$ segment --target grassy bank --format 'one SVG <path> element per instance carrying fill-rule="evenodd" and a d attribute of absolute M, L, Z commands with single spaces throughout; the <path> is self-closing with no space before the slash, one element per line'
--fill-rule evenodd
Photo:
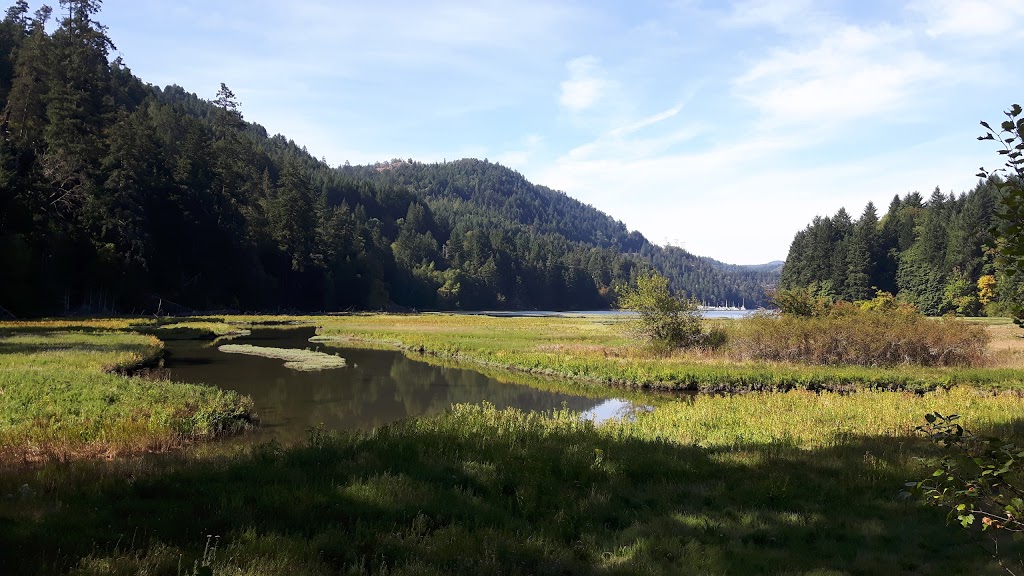
<path fill-rule="evenodd" d="M 125 376 L 126 371 L 153 362 L 162 352 L 162 342 L 153 336 L 125 332 L 129 323 L 120 321 L 25 324 L 0 324 L 0 459 L 10 461 L 133 453 L 177 447 L 191 440 L 211 437 L 247 426 L 251 416 L 251 401 L 234 393 L 212 388 Z"/>
<path fill-rule="evenodd" d="M 813 366 L 796 363 L 733 360 L 723 353 L 695 351 L 679 352 L 667 357 L 650 355 L 626 337 L 622 319 L 602 317 L 546 318 L 506 318 L 437 314 L 414 315 L 364 315 L 316 318 L 320 338 L 354 345 L 390 347 L 456 361 L 486 366 L 609 384 L 655 388 L 712 391 L 788 390 L 797 389 L 843 391 L 863 388 L 926 391 L 960 385 L 970 385 L 1002 390 L 1024 390 L 1024 372 L 1019 369 L 1020 356 L 994 356 L 990 366 L 978 368 L 950 368 L 907 366 L 884 368 L 856 366 Z M 1004 338 L 995 338 L 989 345 L 993 350 L 1017 337 L 1008 333 Z M 728 332 L 739 320 L 722 320 L 716 324 Z"/>
<path fill-rule="evenodd" d="M 466 406 L 440 417 L 414 420 L 364 435 L 312 434 L 308 445 L 285 449 L 269 444 L 233 454 L 192 453 L 112 462 L 53 463 L 36 470 L 0 473 L 0 493 L 10 495 L 0 515 L 0 564 L 18 574 L 180 574 L 201 557 L 209 535 L 216 536 L 219 549 L 210 566 L 213 574 L 867 574 L 1000 574 L 1000 569 L 959 530 L 945 526 L 941 511 L 897 499 L 901 484 L 926 472 L 912 459 L 930 446 L 908 432 L 916 411 L 970 407 L 976 416 L 968 425 L 990 431 L 1020 427 L 1021 400 L 947 395 L 930 400 L 913 394 L 865 392 L 848 397 L 771 393 L 676 402 L 633 422 L 596 427 L 567 412 L 550 417 Z"/>

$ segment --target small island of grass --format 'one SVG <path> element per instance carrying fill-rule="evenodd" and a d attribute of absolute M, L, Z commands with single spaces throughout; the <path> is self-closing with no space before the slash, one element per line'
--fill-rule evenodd
<path fill-rule="evenodd" d="M 291 369 L 302 371 L 314 371 L 346 367 L 346 360 L 338 356 L 316 351 L 267 347 L 239 344 L 228 344 L 217 347 L 221 352 L 237 354 L 243 354 L 285 360 L 284 366 Z"/>

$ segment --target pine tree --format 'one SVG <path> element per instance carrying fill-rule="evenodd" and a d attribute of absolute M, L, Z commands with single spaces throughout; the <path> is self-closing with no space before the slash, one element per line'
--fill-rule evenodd
<path fill-rule="evenodd" d="M 311 187 L 308 177 L 295 159 L 289 159 L 285 164 L 278 187 L 277 195 L 270 216 L 272 232 L 281 250 L 289 256 L 292 271 L 302 271 L 311 263 L 310 256 L 312 252 L 315 235 L 315 218 Z"/>
<path fill-rule="evenodd" d="M 52 189 L 50 204 L 64 215 L 74 215 L 95 188 L 99 161 L 103 154 L 104 141 L 101 135 L 109 122 L 112 106 L 109 93 L 110 82 L 109 51 L 115 47 L 106 34 L 106 28 L 93 19 L 101 4 L 100 0 L 61 0 L 61 7 L 68 12 L 53 35 L 53 56 L 50 63 L 46 113 L 47 123 L 43 132 L 46 149 L 41 158 L 44 177 Z"/>

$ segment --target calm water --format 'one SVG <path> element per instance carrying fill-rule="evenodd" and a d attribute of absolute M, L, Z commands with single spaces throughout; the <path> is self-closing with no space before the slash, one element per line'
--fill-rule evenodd
<path fill-rule="evenodd" d="M 255 330 L 251 336 L 233 339 L 232 343 L 285 348 L 308 348 L 338 353 L 348 361 L 348 367 L 314 372 L 302 372 L 284 368 L 283 361 L 221 352 L 207 342 L 193 341 L 166 342 L 165 366 L 174 380 L 213 385 L 251 395 L 262 423 L 263 433 L 287 442 L 304 439 L 308 428 L 321 425 L 328 429 L 367 430 L 406 418 L 441 413 L 455 403 L 480 403 L 487 400 L 499 408 L 514 407 L 529 411 L 548 411 L 565 407 L 599 420 L 627 415 L 633 406 L 629 402 L 613 399 L 596 399 L 539 390 L 527 386 L 503 383 L 471 370 L 435 367 L 409 358 L 398 352 L 320 346 L 307 341 L 315 331 L 310 328 L 290 330 Z"/>

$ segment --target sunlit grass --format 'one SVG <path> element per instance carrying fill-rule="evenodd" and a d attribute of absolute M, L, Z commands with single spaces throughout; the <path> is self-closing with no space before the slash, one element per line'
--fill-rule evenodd
<path fill-rule="evenodd" d="M 161 354 L 163 342 L 152 336 L 127 333 L 96 331 L 49 332 L 36 330 L 19 333 L 0 338 L 0 459 L 19 459 L 62 458 L 129 453 L 177 447 L 190 440 L 209 437 L 246 426 L 251 416 L 252 401 L 235 393 L 207 387 L 130 377 L 122 373 L 154 361 Z M 45 324 L 46 328 L 69 327 Z"/>
<path fill-rule="evenodd" d="M 809 389 L 814 390 L 846 390 L 864 388 L 923 391 L 958 385 L 973 385 L 997 389 L 1024 389 L 1024 372 L 992 352 L 1008 340 L 997 332 L 989 345 L 992 366 L 979 368 L 827 366 L 814 366 L 792 362 L 740 361 L 730 358 L 727 353 L 700 350 L 679 352 L 666 357 L 654 355 L 627 337 L 623 319 L 603 317 L 534 317 L 516 318 L 442 314 L 400 315 L 364 315 L 316 317 L 320 341 L 336 340 L 347 345 L 395 348 L 472 364 L 601 383 L 653 388 L 722 391 Z M 711 323 L 729 332 L 738 330 L 744 320 L 719 320 Z"/>

